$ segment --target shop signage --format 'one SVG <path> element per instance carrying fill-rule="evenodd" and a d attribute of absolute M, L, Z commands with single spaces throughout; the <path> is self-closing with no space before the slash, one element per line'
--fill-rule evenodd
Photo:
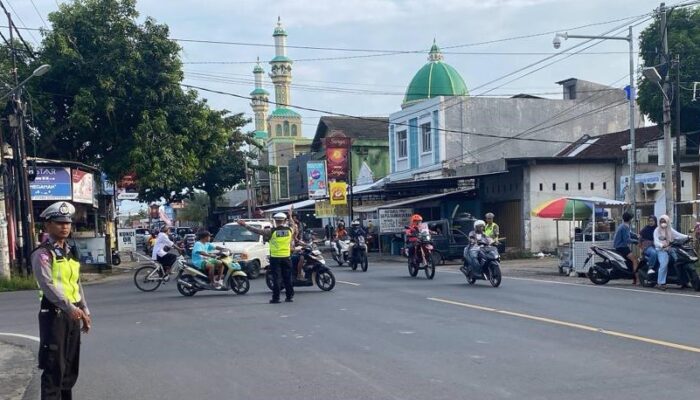
<path fill-rule="evenodd" d="M 379 228 L 381 233 L 397 233 L 405 231 L 405 226 L 409 224 L 413 211 L 411 208 L 394 208 L 392 209 L 378 209 L 379 221 Z"/>
<path fill-rule="evenodd" d="M 121 251 L 136 251 L 136 229 L 118 229 L 118 249 Z"/>
<path fill-rule="evenodd" d="M 326 158 L 327 176 L 329 180 L 343 181 L 348 182 L 349 160 L 349 150 L 351 146 L 351 138 L 338 136 L 325 137 L 326 153 Z"/>
<path fill-rule="evenodd" d="M 329 200 L 324 200 L 315 202 L 315 218 L 332 218 L 345 216 L 349 215 L 347 206 L 335 206 L 331 205 Z"/>
<path fill-rule="evenodd" d="M 36 201 L 51 200 L 72 200 L 71 183 L 71 177 L 70 168 L 62 167 L 38 167 L 36 170 L 36 179 L 30 185 L 31 199 Z"/>
<path fill-rule="evenodd" d="M 308 161 L 307 166 L 308 194 L 310 199 L 316 199 L 325 198 L 327 195 L 327 183 L 325 162 L 321 161 Z"/>
<path fill-rule="evenodd" d="M 336 205 L 347 205 L 347 183 L 343 182 L 331 182 L 329 186 L 330 192 L 330 204 L 335 206 Z"/>
<path fill-rule="evenodd" d="M 94 192 L 95 187 L 94 180 L 94 176 L 90 173 L 85 172 L 77 169 L 72 169 L 73 197 L 73 201 L 77 203 L 89 204 L 93 204 Z"/>

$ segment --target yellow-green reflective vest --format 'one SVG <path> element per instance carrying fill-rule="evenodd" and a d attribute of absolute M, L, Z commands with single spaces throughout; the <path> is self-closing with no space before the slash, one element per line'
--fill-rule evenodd
<path fill-rule="evenodd" d="M 59 256 L 55 250 L 51 246 L 46 246 L 52 256 L 52 263 L 51 267 L 53 284 L 59 292 L 63 294 L 70 303 L 77 303 L 81 301 L 79 285 L 80 271 L 80 263 L 66 255 Z M 44 296 L 40 290 L 40 298 Z"/>
<path fill-rule="evenodd" d="M 495 222 L 491 224 L 487 224 L 484 229 L 484 233 L 487 237 L 496 239 L 495 238 L 494 235 L 494 230 L 498 231 L 498 226 Z"/>
<path fill-rule="evenodd" d="M 292 232 L 291 228 L 287 227 L 276 227 L 272 229 L 271 237 L 269 241 L 270 245 L 270 257 L 280 258 L 291 257 L 291 250 Z"/>

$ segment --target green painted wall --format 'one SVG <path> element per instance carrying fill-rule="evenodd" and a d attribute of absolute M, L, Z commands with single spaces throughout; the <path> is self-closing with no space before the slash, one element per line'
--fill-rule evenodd
<path fill-rule="evenodd" d="M 352 159 L 353 180 L 356 181 L 363 162 L 367 162 L 374 174 L 375 181 L 381 179 L 389 174 L 389 149 L 388 140 L 380 140 L 354 139 L 351 155 Z"/>

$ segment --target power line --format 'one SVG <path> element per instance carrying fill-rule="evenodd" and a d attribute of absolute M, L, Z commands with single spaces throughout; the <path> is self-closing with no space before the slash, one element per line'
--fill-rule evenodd
<path fill-rule="evenodd" d="M 38 15 L 42 22 L 45 27 L 48 28 L 48 26 L 46 22 L 41 14 L 38 9 L 34 1 L 35 0 L 30 0 L 31 3 L 37 15 Z"/>
<path fill-rule="evenodd" d="M 31 48 L 24 39 L 21 35 L 16 25 L 13 21 L 10 14 L 6 8 L 2 1 L 0 1 L 0 6 L 8 17 L 9 24 L 8 28 L 12 31 L 14 29 L 15 33 L 16 31 L 18 37 L 24 46 L 28 53 L 32 58 L 36 58 Z"/>
<path fill-rule="evenodd" d="M 6 0 L 9 6 L 14 13 L 14 14 L 19 20 L 22 26 L 25 27 L 27 26 L 20 15 L 17 12 L 14 8 L 12 4 L 9 0 Z M 30 30 L 28 32 L 35 44 L 39 45 L 39 43 Z M 21 36 L 19 32 L 17 32 L 18 36 L 22 37 Z"/>

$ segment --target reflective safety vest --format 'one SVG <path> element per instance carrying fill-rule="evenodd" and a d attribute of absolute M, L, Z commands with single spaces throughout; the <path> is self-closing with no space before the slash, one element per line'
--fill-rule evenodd
<path fill-rule="evenodd" d="M 487 224 L 484 228 L 484 233 L 487 237 L 491 238 L 496 239 L 494 236 L 495 231 L 499 231 L 498 226 L 495 222 L 491 224 Z"/>
<path fill-rule="evenodd" d="M 271 236 L 269 240 L 270 246 L 270 256 L 277 258 L 285 258 L 291 256 L 292 230 L 290 227 L 275 227 L 271 229 Z"/>
<path fill-rule="evenodd" d="M 52 245 L 48 244 L 41 247 L 48 249 L 52 256 L 51 272 L 53 284 L 57 289 L 70 303 L 77 303 L 81 301 L 79 284 L 80 272 L 80 263 L 69 255 L 63 254 L 63 251 L 55 248 Z M 43 298 L 43 292 L 40 291 L 40 298 Z"/>

